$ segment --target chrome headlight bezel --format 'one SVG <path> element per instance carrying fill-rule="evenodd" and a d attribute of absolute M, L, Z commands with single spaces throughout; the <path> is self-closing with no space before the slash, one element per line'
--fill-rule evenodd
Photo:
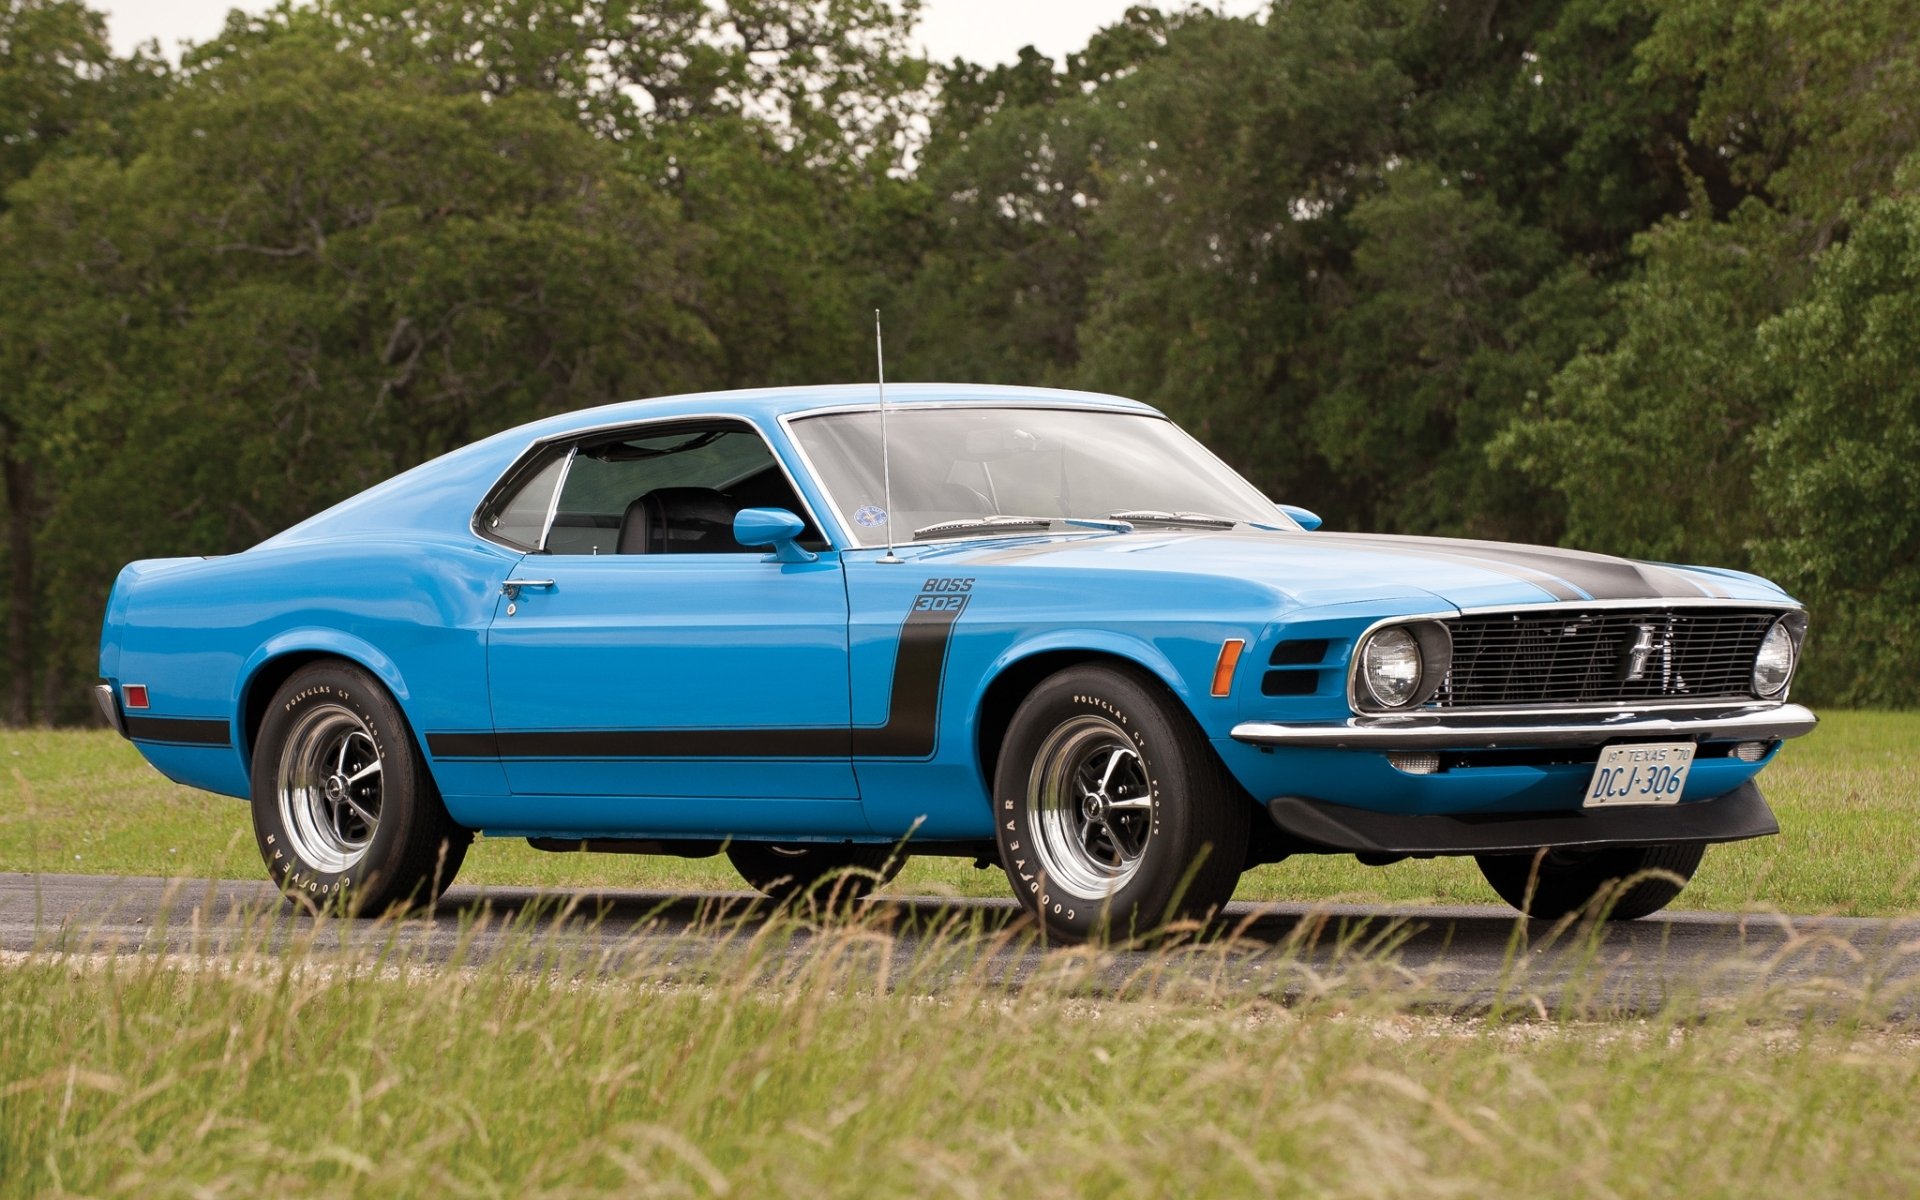
<path fill-rule="evenodd" d="M 1350 707 L 1357 713 L 1395 713 L 1415 710 L 1431 699 L 1445 681 L 1452 659 L 1452 638 L 1446 626 L 1436 619 L 1382 624 L 1371 629 L 1356 641 L 1350 665 L 1348 695 Z M 1413 644 L 1415 673 L 1411 685 L 1397 704 L 1389 698 L 1397 693 L 1376 681 L 1372 668 L 1375 649 L 1385 650 L 1397 642 L 1405 653 L 1407 639 Z"/>
<path fill-rule="evenodd" d="M 1768 629 L 1756 654 L 1750 678 L 1753 694 L 1761 700 L 1785 700 L 1799 665 L 1806 622 L 1805 614 L 1796 612 L 1782 615 Z M 1775 657 L 1774 668 L 1778 673 L 1777 681 L 1769 687 L 1762 677 L 1763 666 L 1767 663 L 1770 653 Z M 1783 667 L 1776 661 L 1783 648 L 1786 660 Z"/>

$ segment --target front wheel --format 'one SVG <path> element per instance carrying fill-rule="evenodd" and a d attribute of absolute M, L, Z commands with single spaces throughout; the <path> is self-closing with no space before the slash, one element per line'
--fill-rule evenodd
<path fill-rule="evenodd" d="M 1553 920 L 1585 910 L 1598 899 L 1612 898 L 1605 918 L 1620 921 L 1639 919 L 1662 909 L 1676 898 L 1702 862 L 1705 846 L 1696 844 L 1592 849 L 1549 849 L 1535 854 L 1481 855 L 1476 860 L 1485 878 L 1502 899 L 1531 918 Z"/>
<path fill-rule="evenodd" d="M 1155 679 L 1125 668 L 1091 665 L 1067 669 L 1043 681 L 1017 709 L 1002 749 L 994 782 L 993 803 L 1000 856 L 1018 898 L 1051 938 L 1068 941 L 1149 934 L 1174 919 L 1208 917 L 1230 899 L 1245 861 L 1251 810 L 1184 708 Z"/>
<path fill-rule="evenodd" d="M 385 690 L 361 669 L 342 662 L 321 662 L 299 669 L 275 694 L 258 732 L 251 769 L 252 810 L 257 842 L 272 878 L 288 896 L 313 905 L 369 914 L 437 898 L 461 867 L 472 833 L 454 824 L 444 807 L 400 711 Z"/>

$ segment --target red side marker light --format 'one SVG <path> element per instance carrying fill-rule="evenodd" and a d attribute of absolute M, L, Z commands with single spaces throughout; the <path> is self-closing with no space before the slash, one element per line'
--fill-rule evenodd
<path fill-rule="evenodd" d="M 1240 639 L 1227 639 L 1222 644 L 1212 681 L 1211 694 L 1215 697 L 1226 697 L 1230 695 L 1235 668 L 1246 643 Z"/>
<path fill-rule="evenodd" d="M 149 708 L 148 686 L 141 684 L 124 684 L 121 690 L 122 704 L 125 709 L 138 709 L 143 710 Z"/>

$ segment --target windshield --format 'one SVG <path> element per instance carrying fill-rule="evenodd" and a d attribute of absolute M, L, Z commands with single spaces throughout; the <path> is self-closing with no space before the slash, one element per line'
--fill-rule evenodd
<path fill-rule="evenodd" d="M 885 507 L 879 411 L 835 413 L 794 419 L 790 427 L 849 531 L 863 547 L 885 545 L 890 525 L 895 541 L 980 535 L 1042 529 L 1059 519 L 1104 520 L 1116 515 L 1133 522 L 1222 528 L 1239 522 L 1284 528 L 1291 524 L 1256 490 L 1168 420 L 1151 414 L 1068 409 L 900 406 L 888 411 L 893 511 Z M 997 527 L 977 521 L 992 516 L 1047 519 L 1042 523 L 1002 521 Z"/>

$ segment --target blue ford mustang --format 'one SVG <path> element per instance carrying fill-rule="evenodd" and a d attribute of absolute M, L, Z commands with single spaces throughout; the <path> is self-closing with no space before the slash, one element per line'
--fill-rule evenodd
<path fill-rule="evenodd" d="M 870 386 L 697 395 L 603 407 L 514 428 L 411 470 L 236 556 L 136 561 L 115 582 L 103 631 L 98 699 L 108 719 L 172 780 L 250 801 L 262 856 L 285 891 L 369 909 L 434 895 L 454 877 L 475 830 L 552 849 L 728 856 L 748 881 L 777 896 L 884 881 L 908 852 L 995 860 L 1051 937 L 1143 928 L 1224 904 L 1246 867 L 1303 853 L 1349 853 L 1375 864 L 1412 856 L 1475 855 L 1495 892 L 1537 917 L 1608 903 L 1617 919 L 1650 914 L 1671 900 L 1709 845 L 1778 831 L 1753 781 L 1783 740 L 1809 731 L 1816 718 L 1786 697 L 1806 626 L 1803 609 L 1766 580 L 1728 570 L 1648 564 L 1537 546 L 1320 532 L 1311 512 L 1271 502 L 1152 408 L 1108 396 L 1019 388 L 928 386 L 891 389 L 883 410 Z"/>

